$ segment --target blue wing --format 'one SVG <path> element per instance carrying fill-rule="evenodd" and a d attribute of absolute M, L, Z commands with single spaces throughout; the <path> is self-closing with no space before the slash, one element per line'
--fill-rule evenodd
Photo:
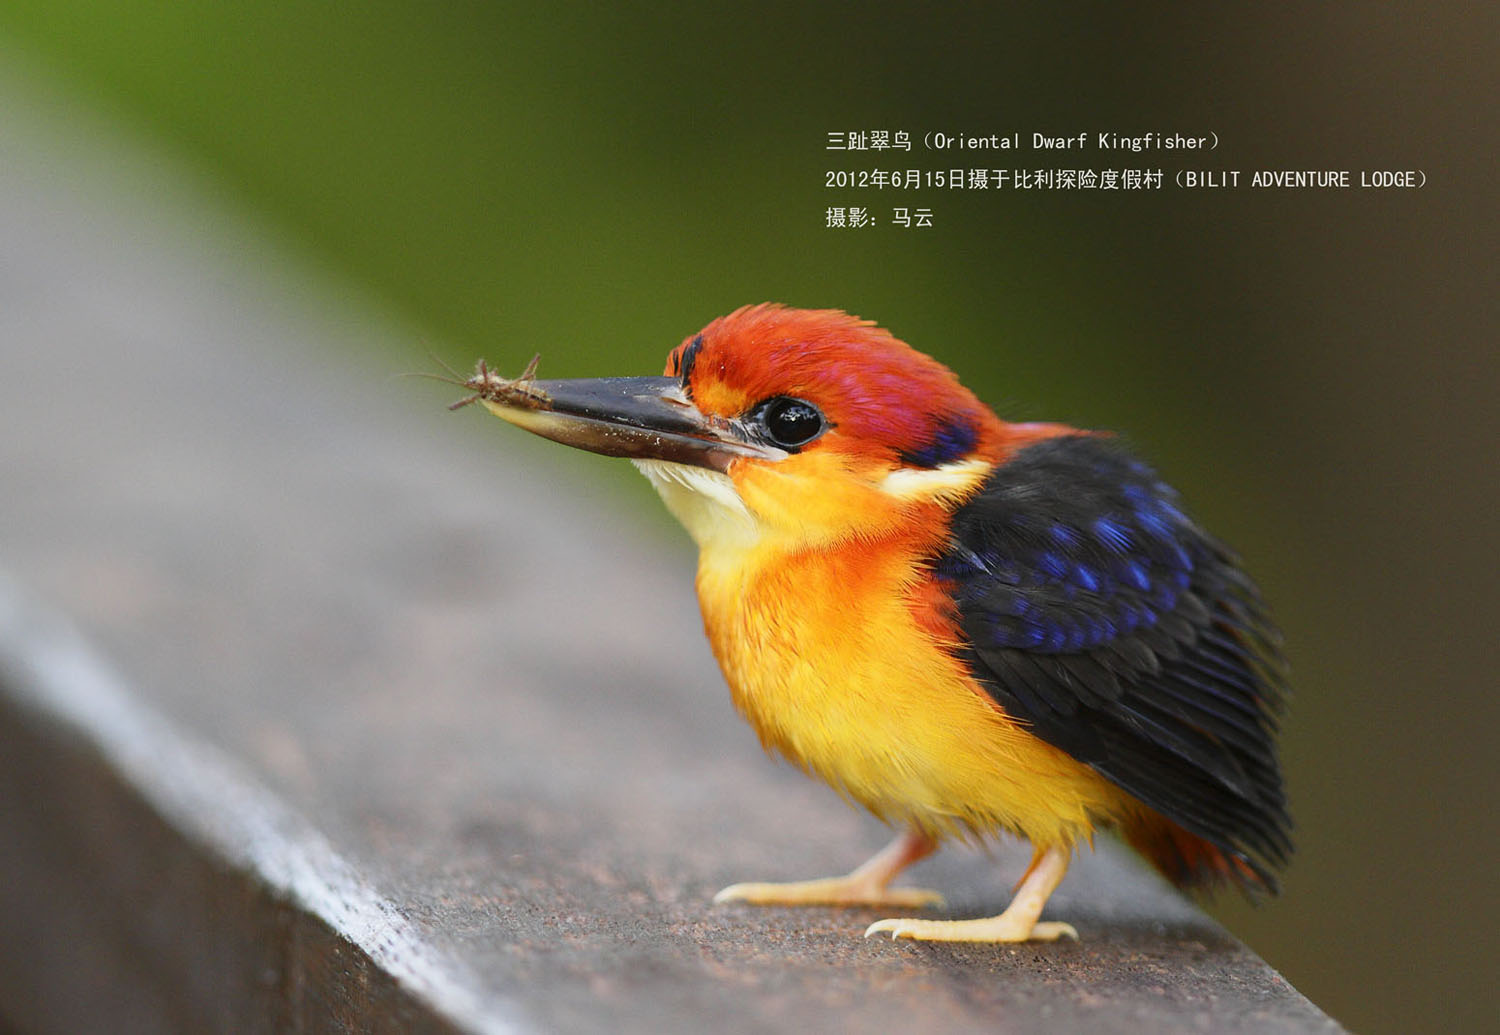
<path fill-rule="evenodd" d="M 1286 684 L 1278 639 L 1253 583 L 1241 572 L 1233 555 L 1180 511 L 1177 495 L 1146 466 L 1109 438 L 1072 434 L 1028 446 L 995 470 L 980 493 L 955 512 L 949 546 L 932 567 L 951 592 L 966 641 L 965 660 L 983 687 L 1007 713 L 1028 723 L 1033 733 L 1090 766 L 1157 812 L 1250 866 L 1267 886 L 1274 887 L 1271 869 L 1284 863 L 1291 850 L 1290 821 L 1273 738 Z"/>

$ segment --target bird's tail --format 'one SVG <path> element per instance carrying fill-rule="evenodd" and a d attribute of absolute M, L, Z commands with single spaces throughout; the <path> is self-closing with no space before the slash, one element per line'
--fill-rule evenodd
<path fill-rule="evenodd" d="M 1155 812 L 1148 812 L 1123 826 L 1121 833 L 1129 845 L 1148 859 L 1168 879 L 1180 888 L 1212 893 L 1228 885 L 1250 894 L 1263 893 L 1277 894 L 1279 887 L 1274 875 L 1242 853 L 1227 849 L 1195 834 Z"/>

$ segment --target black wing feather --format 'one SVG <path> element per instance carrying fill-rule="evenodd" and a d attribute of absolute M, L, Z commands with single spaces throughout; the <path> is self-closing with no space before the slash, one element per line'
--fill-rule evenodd
<path fill-rule="evenodd" d="M 1251 867 L 1266 883 L 1291 852 L 1290 821 L 1273 737 L 1286 686 L 1280 640 L 1252 581 L 1239 569 L 1235 556 L 1179 510 L 1177 494 L 1112 439 L 1070 434 L 1031 445 L 997 468 L 979 493 L 954 514 L 950 545 L 934 562 L 934 574 L 950 587 L 967 644 L 963 658 L 985 689 L 1007 713 L 1026 722 L 1036 735 L 1090 766 L 1154 810 Z"/>

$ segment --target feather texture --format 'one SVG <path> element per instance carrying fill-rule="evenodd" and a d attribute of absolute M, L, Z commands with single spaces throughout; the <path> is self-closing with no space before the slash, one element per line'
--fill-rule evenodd
<path fill-rule="evenodd" d="M 1176 494 L 1141 462 L 1107 437 L 1065 435 L 1027 446 L 994 470 L 980 491 L 954 513 L 949 544 L 932 562 L 933 575 L 951 594 L 965 642 L 960 653 L 980 686 L 1007 714 L 1024 722 L 1032 733 L 1094 769 L 1162 816 L 1231 857 L 1268 888 L 1291 850 L 1290 823 L 1273 738 L 1286 686 L 1276 637 L 1254 584 L 1240 571 L 1234 555 L 1181 512 Z"/>

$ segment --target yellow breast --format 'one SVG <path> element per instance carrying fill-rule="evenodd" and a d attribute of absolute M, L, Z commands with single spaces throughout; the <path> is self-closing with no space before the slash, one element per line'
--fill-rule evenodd
<path fill-rule="evenodd" d="M 897 534 L 814 548 L 767 531 L 725 477 L 708 472 L 652 470 L 642 465 L 671 508 L 700 542 L 698 592 L 709 637 L 735 702 L 768 749 L 778 752 L 890 822 L 914 825 L 936 835 L 1009 830 L 1040 843 L 1070 843 L 1133 809 L 1130 800 L 1085 766 L 1031 735 L 996 707 L 920 615 L 920 547 L 914 536 Z"/>

